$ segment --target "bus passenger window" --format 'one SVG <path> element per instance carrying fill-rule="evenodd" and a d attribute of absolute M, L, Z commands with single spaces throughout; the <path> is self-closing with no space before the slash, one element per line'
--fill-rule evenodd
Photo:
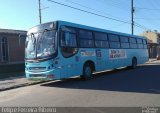
<path fill-rule="evenodd" d="M 138 48 L 140 49 L 144 48 L 143 45 L 143 40 L 141 39 L 137 39 Z"/>
<path fill-rule="evenodd" d="M 64 57 L 68 57 L 73 56 L 76 52 L 77 54 L 77 43 L 76 34 L 75 33 L 65 32 L 61 32 L 61 47 L 62 53 Z"/>
<path fill-rule="evenodd" d="M 120 36 L 121 48 L 126 49 L 130 48 L 129 43 L 129 37 L 124 36 Z"/>
<path fill-rule="evenodd" d="M 91 31 L 83 30 L 79 30 L 80 46 L 81 47 L 90 48 L 94 47 L 94 43 L 93 36 Z"/>
<path fill-rule="evenodd" d="M 120 48 L 120 43 L 119 36 L 118 35 L 110 34 L 108 35 L 110 48 L 116 49 Z"/>
<path fill-rule="evenodd" d="M 95 46 L 98 48 L 108 48 L 109 47 L 107 34 L 106 33 L 96 32 L 94 33 L 95 37 Z"/>
<path fill-rule="evenodd" d="M 137 47 L 137 42 L 135 38 L 131 38 L 130 36 L 129 40 L 130 44 L 130 48 L 132 49 L 136 49 L 138 46 Z"/>
<path fill-rule="evenodd" d="M 145 50 L 146 48 L 147 50 L 147 40 L 143 39 L 143 42 L 144 46 L 143 44 Z"/>

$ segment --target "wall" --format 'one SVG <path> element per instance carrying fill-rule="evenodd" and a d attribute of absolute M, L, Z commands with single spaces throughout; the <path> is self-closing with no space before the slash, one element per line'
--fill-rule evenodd
<path fill-rule="evenodd" d="M 21 42 L 19 45 L 19 34 L 7 33 L 0 33 L 0 73 L 7 73 L 20 72 L 24 72 L 25 67 L 24 64 L 24 60 L 25 44 L 25 38 L 24 36 L 21 40 Z M 7 38 L 8 46 L 8 61 L 6 62 L 2 62 L 2 37 L 6 37 Z"/>
<path fill-rule="evenodd" d="M 158 37 L 159 39 L 158 34 L 159 33 L 148 31 L 145 32 L 141 34 L 140 35 L 140 36 L 144 36 L 148 38 L 146 39 L 148 39 L 150 43 L 158 43 Z"/>
<path fill-rule="evenodd" d="M 156 58 L 158 54 L 159 56 L 160 54 L 160 33 L 153 31 L 155 32 L 149 31 L 147 31 L 141 34 L 140 35 L 140 36 L 144 36 L 147 37 L 147 38 L 149 42 L 149 47 L 148 45 L 149 49 L 148 47 L 149 54 L 149 57 L 152 58 Z"/>
<path fill-rule="evenodd" d="M 20 45 L 19 43 L 19 34 L 8 34 L 0 33 L 0 65 L 5 64 L 9 64 L 20 63 L 24 63 L 24 54 L 25 42 L 25 38 L 22 39 L 24 40 L 22 40 Z M 2 45 L 1 41 L 2 37 L 6 37 L 8 41 L 8 62 L 2 62 L 2 53 L 1 55 L 2 51 L 1 53 L 2 49 Z"/>

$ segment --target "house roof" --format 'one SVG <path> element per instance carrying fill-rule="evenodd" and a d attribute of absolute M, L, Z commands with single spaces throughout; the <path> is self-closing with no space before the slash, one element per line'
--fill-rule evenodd
<path fill-rule="evenodd" d="M 0 33 L 13 34 L 26 34 L 28 32 L 23 30 L 18 30 L 8 29 L 0 29 Z"/>

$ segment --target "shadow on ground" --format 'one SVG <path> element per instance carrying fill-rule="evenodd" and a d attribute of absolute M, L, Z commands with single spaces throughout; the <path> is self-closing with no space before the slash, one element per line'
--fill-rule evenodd
<path fill-rule="evenodd" d="M 153 63 L 150 65 L 140 66 L 133 70 L 128 69 L 124 68 L 125 69 L 119 69 L 111 71 L 98 74 L 96 74 L 94 78 L 88 81 L 82 81 L 78 78 L 73 78 L 56 82 L 52 82 L 41 85 L 41 86 L 48 87 L 68 88 L 73 89 L 79 89 L 96 90 L 115 91 L 124 92 L 128 92 L 145 93 L 160 94 L 160 65 L 157 65 Z"/>

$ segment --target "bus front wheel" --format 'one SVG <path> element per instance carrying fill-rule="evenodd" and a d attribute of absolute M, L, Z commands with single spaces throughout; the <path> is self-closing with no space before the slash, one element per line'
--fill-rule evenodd
<path fill-rule="evenodd" d="M 82 80 L 87 80 L 91 79 L 93 71 L 92 68 L 92 66 L 88 63 L 84 65 L 83 70 L 83 75 L 80 76 Z"/>

